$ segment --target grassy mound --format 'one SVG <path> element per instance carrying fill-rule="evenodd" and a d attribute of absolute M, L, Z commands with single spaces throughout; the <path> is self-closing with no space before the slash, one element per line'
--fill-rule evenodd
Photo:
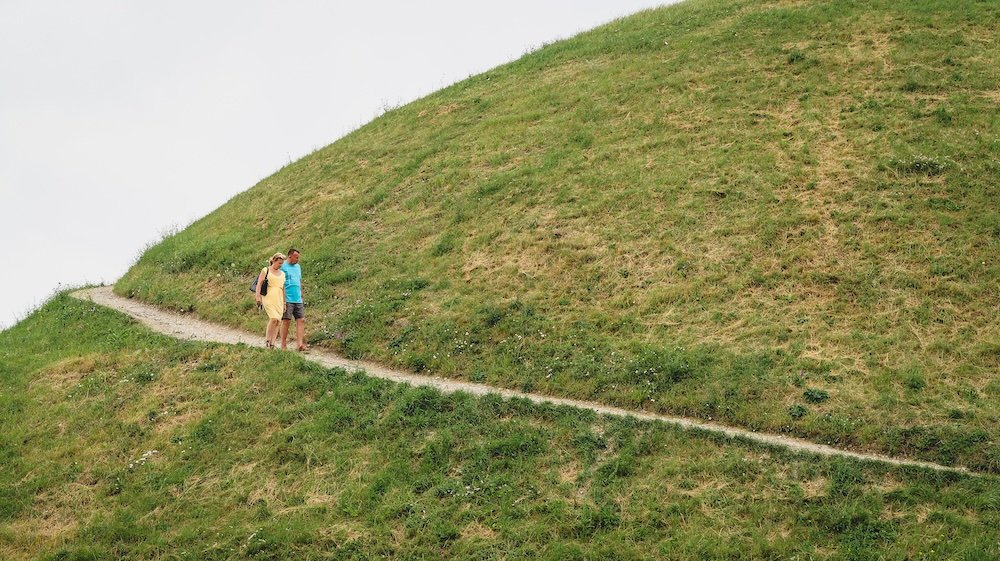
<path fill-rule="evenodd" d="M 289 353 L 175 341 L 150 332 L 118 314 L 61 295 L 0 337 L 0 536 L 0 559 L 152 559 L 596 559 L 1000 559 L 995 530 L 1000 524 L 1000 489 L 994 476 L 972 478 L 797 456 L 646 423 L 598 418 L 589 412 L 416 389 L 312 365 Z"/>
<path fill-rule="evenodd" d="M 1000 13 L 995 3 L 967 1 L 860 2 L 691 0 L 675 6 L 645 12 L 553 45 L 391 112 L 320 151 L 288 166 L 196 223 L 148 250 L 116 287 L 117 292 L 233 325 L 260 329 L 246 286 L 268 255 L 293 244 L 302 250 L 312 342 L 416 371 L 724 421 L 846 446 L 1000 471 L 1000 327 L 995 318 L 1000 305 L 1000 182 Z"/>

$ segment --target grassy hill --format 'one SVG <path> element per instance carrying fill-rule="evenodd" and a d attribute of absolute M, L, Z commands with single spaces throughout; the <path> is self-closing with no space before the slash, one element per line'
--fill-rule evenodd
<path fill-rule="evenodd" d="M 799 456 L 646 423 L 598 418 L 589 412 L 415 389 L 306 363 L 298 355 L 245 347 L 182 342 L 154 334 L 119 314 L 61 295 L 0 336 L 0 550 L 1 559 L 83 560 L 412 559 L 753 559 L 999 559 L 1000 491 L 996 476 L 967 477 Z"/>
<path fill-rule="evenodd" d="M 271 252 L 301 247 L 312 343 L 417 371 L 722 421 L 853 447 L 1000 472 L 1000 264 L 1000 4 L 980 1 L 691 1 L 635 15 L 543 49 L 388 113 L 335 143 L 284 168 L 183 231 L 150 248 L 116 286 L 117 292 L 224 323 L 260 329 L 246 285 Z"/>

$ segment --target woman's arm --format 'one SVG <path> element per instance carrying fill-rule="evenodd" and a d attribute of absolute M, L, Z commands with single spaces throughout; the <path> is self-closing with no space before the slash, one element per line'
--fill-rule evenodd
<path fill-rule="evenodd" d="M 265 278 L 266 273 L 266 269 L 262 269 L 259 274 L 256 286 L 255 293 L 256 302 L 260 303 L 262 298 L 261 293 L 261 288 Z"/>

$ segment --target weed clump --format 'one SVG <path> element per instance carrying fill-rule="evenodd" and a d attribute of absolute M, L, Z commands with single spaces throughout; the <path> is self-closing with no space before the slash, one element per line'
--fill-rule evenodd
<path fill-rule="evenodd" d="M 918 391 L 924 389 L 926 386 L 926 381 L 921 373 L 917 372 L 908 372 L 904 378 L 904 383 L 907 388 L 911 390 Z"/>
<path fill-rule="evenodd" d="M 788 412 L 790 417 L 797 420 L 803 418 L 807 414 L 808 410 L 803 406 L 799 404 L 796 404 L 789 407 Z"/>
<path fill-rule="evenodd" d="M 803 393 L 803 397 L 807 402 L 815 404 L 821 403 L 829 399 L 829 393 L 825 390 L 813 388 L 808 388 Z"/>

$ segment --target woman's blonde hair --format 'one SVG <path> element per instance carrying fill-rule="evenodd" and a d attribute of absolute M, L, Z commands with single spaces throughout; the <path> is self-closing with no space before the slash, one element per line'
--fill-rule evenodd
<path fill-rule="evenodd" d="M 285 254 L 278 252 L 273 255 L 270 260 L 270 263 L 274 263 L 275 261 L 279 259 L 283 260 L 283 261 L 287 259 L 285 255 Z"/>

